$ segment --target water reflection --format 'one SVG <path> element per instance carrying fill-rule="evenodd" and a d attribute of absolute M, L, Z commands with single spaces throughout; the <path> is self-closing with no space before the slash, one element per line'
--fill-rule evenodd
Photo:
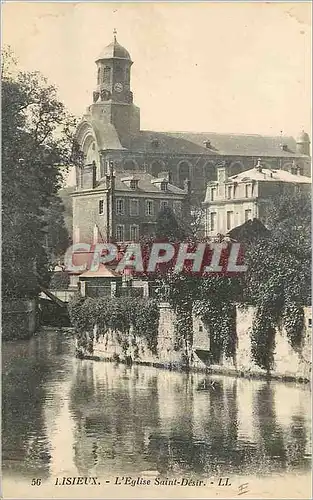
<path fill-rule="evenodd" d="M 199 373 L 190 375 L 140 366 L 128 366 L 73 359 L 73 341 L 57 333 L 45 334 L 29 341 L 4 344 L 3 381 L 3 469 L 25 474 L 60 475 L 102 475 L 110 473 L 136 474 L 146 470 L 156 470 L 164 474 L 229 475 L 233 473 L 259 474 L 277 471 L 310 470 L 310 393 L 308 388 L 294 384 L 271 383 L 223 377 L 205 377 Z"/>

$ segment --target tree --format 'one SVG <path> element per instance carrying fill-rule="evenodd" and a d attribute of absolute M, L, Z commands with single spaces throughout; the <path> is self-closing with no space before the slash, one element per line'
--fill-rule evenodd
<path fill-rule="evenodd" d="M 7 49 L 3 56 L 2 102 L 3 106 L 2 123 L 2 219 L 3 241 L 2 254 L 3 270 L 2 279 L 4 297 L 29 297 L 37 295 L 39 283 L 46 285 L 49 280 L 49 261 L 45 250 L 47 222 L 44 217 L 56 201 L 56 194 L 62 184 L 63 173 L 72 162 L 72 139 L 76 120 L 68 114 L 63 103 L 58 100 L 56 89 L 38 72 L 27 73 L 18 71 L 15 67 L 11 52 Z"/>
<path fill-rule="evenodd" d="M 56 265 L 60 260 L 66 251 L 70 244 L 70 238 L 65 222 L 64 214 L 65 212 L 63 201 L 59 195 L 52 195 L 49 207 L 43 207 L 43 219 L 45 223 L 45 237 L 44 244 L 47 255 L 52 265 Z"/>
<path fill-rule="evenodd" d="M 256 306 L 256 317 L 252 333 L 252 350 L 255 360 L 262 368 L 270 369 L 272 365 L 275 342 L 275 329 L 277 325 L 283 322 L 290 342 L 293 348 L 297 349 L 301 345 L 303 328 L 303 306 L 311 303 L 311 240 L 310 236 L 311 216 L 311 204 L 309 195 L 302 191 L 289 189 L 271 201 L 268 207 L 268 213 L 267 224 L 270 229 L 270 235 L 253 241 L 246 249 L 245 255 L 248 268 L 247 272 L 243 278 L 244 301 Z"/>
<path fill-rule="evenodd" d="M 158 214 L 156 224 L 156 237 L 159 239 L 167 239 L 172 241 L 176 241 L 176 240 L 180 241 L 184 240 L 186 234 L 183 228 L 179 224 L 176 218 L 174 213 L 169 206 L 165 206 Z"/>
<path fill-rule="evenodd" d="M 64 209 L 64 221 L 69 237 L 70 243 L 72 242 L 73 236 L 73 220 L 72 199 L 71 194 L 76 189 L 72 186 L 68 186 L 70 187 L 63 187 L 58 193 L 62 201 Z"/>

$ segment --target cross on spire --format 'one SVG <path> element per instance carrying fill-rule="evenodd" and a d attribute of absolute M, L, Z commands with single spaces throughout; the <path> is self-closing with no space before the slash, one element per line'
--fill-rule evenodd
<path fill-rule="evenodd" d="M 116 28 L 113 29 L 114 42 L 118 41 L 117 40 L 116 38 L 117 32 Z"/>

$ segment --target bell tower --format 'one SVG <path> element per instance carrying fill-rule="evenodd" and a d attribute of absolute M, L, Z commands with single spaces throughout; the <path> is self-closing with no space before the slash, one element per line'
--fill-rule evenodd
<path fill-rule="evenodd" d="M 127 50 L 118 43 L 116 36 L 117 32 L 114 29 L 113 36 L 113 42 L 104 49 L 96 60 L 97 68 L 97 87 L 94 93 L 94 102 L 111 100 L 115 102 L 119 102 L 129 104 L 133 103 L 133 96 L 130 87 L 130 74 L 132 62 L 130 55 Z"/>
<path fill-rule="evenodd" d="M 113 125 L 116 131 L 122 146 L 125 148 L 129 147 L 131 137 L 139 133 L 140 127 L 140 111 L 133 103 L 133 96 L 130 86 L 132 61 L 129 52 L 121 45 L 117 41 L 117 33 L 115 29 L 113 32 L 113 40 L 109 45 L 105 47 L 96 60 L 97 70 L 97 76 L 96 89 L 93 93 L 93 105 L 89 108 L 93 117 L 105 124 Z"/>

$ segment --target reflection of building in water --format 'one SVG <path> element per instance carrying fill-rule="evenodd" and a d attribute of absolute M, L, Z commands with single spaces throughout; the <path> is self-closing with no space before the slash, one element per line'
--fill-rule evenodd
<path fill-rule="evenodd" d="M 2 448 L 3 470 L 11 473 L 45 479 L 49 474 L 52 453 L 51 436 L 54 430 L 51 425 L 59 413 L 60 409 L 60 401 L 52 389 L 53 385 L 57 388 L 62 384 L 63 373 L 54 356 L 59 351 L 62 340 L 58 334 L 51 334 L 46 337 L 37 336 L 28 341 L 19 341 L 3 344 L 3 378 L 2 437 Z"/>
<path fill-rule="evenodd" d="M 253 426 L 254 421 L 253 410 L 253 390 L 257 382 L 255 381 L 252 382 L 248 380 L 242 379 L 237 379 L 237 396 L 238 418 L 238 439 L 244 441 L 250 442 L 254 442 L 256 438 L 256 431 L 255 426 Z"/>
<path fill-rule="evenodd" d="M 75 462 L 80 474 L 88 474 L 91 470 L 99 474 L 110 473 L 114 471 L 127 472 L 144 470 L 150 467 L 144 454 L 147 433 L 157 426 L 158 405 L 155 383 L 155 372 L 148 369 L 139 372 L 137 367 L 129 368 L 125 366 L 117 367 L 110 363 L 96 363 L 87 361 L 78 365 L 75 382 L 72 386 L 71 397 L 71 409 L 77 424 L 75 434 Z"/>
<path fill-rule="evenodd" d="M 299 401 L 285 406 L 283 415 L 278 409 L 281 403 L 281 397 L 292 399 L 292 387 L 281 385 L 288 392 L 282 396 L 280 386 L 262 381 L 251 381 L 219 376 L 210 377 L 197 374 L 186 374 L 139 366 L 131 367 L 86 361 L 77 363 L 76 376 L 71 389 L 70 410 L 75 420 L 75 461 L 79 474 L 138 473 L 144 470 L 157 470 L 162 473 L 184 473 L 190 471 L 199 474 L 205 473 L 222 474 L 261 470 L 265 472 L 285 469 L 287 465 L 303 467 L 307 466 L 302 458 L 307 451 L 308 433 L 308 423 L 305 416 L 306 392 L 296 388 Z"/>
<path fill-rule="evenodd" d="M 50 462 L 50 473 L 52 477 L 61 476 L 73 476 L 77 475 L 77 470 L 74 463 L 73 456 L 74 432 L 74 423 L 69 408 L 69 395 L 71 384 L 71 380 L 67 380 L 58 384 L 54 384 L 49 395 L 54 404 L 50 405 L 48 400 L 45 406 L 45 421 L 50 440 L 51 461 Z M 59 412 L 55 415 L 55 405 L 58 400 Z"/>
<path fill-rule="evenodd" d="M 303 391 L 299 391 L 297 385 L 288 386 L 276 383 L 272 385 L 273 396 L 275 407 L 275 411 L 277 420 L 281 426 L 284 444 L 286 451 L 286 462 L 288 466 L 292 466 L 308 460 L 308 458 L 311 454 L 311 394 L 309 388 L 303 388 Z"/>

